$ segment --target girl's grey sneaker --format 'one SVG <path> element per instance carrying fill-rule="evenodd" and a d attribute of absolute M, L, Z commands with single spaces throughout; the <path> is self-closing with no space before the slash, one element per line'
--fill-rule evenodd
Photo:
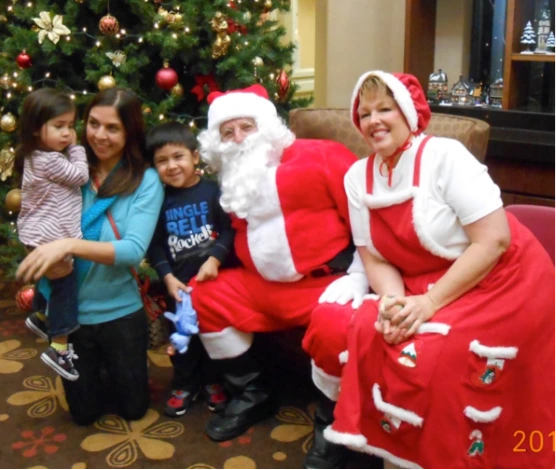
<path fill-rule="evenodd" d="M 48 342 L 48 335 L 47 330 L 46 323 L 38 317 L 37 313 L 33 313 L 28 317 L 26 318 L 25 323 L 27 327 L 41 338 Z"/>
<path fill-rule="evenodd" d="M 72 345 L 70 343 L 67 350 L 61 352 L 56 350 L 50 345 L 47 350 L 41 354 L 41 360 L 50 367 L 63 378 L 70 381 L 75 381 L 79 378 L 79 374 L 73 364 L 73 360 L 79 357 L 74 353 Z"/>

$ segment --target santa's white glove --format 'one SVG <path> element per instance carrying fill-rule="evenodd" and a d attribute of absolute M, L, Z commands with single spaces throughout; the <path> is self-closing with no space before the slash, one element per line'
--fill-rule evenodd
<path fill-rule="evenodd" d="M 346 275 L 334 281 L 328 286 L 319 299 L 319 303 L 338 303 L 345 306 L 352 299 L 353 301 L 351 305 L 356 310 L 362 304 L 364 295 L 368 293 L 369 289 L 368 281 L 365 273 L 355 272 L 348 275 Z"/>

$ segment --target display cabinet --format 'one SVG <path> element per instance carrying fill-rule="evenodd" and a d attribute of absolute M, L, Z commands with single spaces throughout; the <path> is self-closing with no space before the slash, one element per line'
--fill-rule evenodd
<path fill-rule="evenodd" d="M 552 100 L 548 96 L 547 101 L 553 105 L 554 89 L 554 71 L 555 55 L 542 53 L 521 54 L 525 47 L 521 42 L 522 34 L 527 23 L 539 16 L 539 10 L 547 3 L 533 0 L 507 0 L 506 33 L 506 47 L 504 57 L 504 87 L 502 99 L 502 105 L 504 109 L 528 109 L 532 88 L 547 87 L 546 94 L 552 93 Z M 554 29 L 554 24 L 550 25 L 551 21 L 548 19 L 549 27 Z M 555 3 L 550 2 L 553 9 Z"/>

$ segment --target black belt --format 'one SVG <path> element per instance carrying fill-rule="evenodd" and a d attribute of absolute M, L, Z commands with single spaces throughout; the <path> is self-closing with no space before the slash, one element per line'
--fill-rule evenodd
<path fill-rule="evenodd" d="M 325 264 L 317 267 L 310 271 L 306 276 L 317 278 L 339 273 L 345 273 L 353 261 L 354 251 L 354 246 L 350 245 Z"/>

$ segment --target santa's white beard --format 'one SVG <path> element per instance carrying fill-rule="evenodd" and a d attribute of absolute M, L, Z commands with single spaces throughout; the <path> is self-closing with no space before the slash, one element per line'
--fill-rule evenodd
<path fill-rule="evenodd" d="M 232 142 L 218 144 L 217 150 L 221 156 L 221 171 L 219 175 L 222 196 L 220 202 L 225 212 L 234 214 L 240 218 L 246 218 L 253 205 L 257 203 L 262 189 L 265 175 L 269 167 L 275 166 L 279 163 L 280 155 L 277 155 L 270 142 L 260 132 L 247 137 L 240 145 Z"/>

